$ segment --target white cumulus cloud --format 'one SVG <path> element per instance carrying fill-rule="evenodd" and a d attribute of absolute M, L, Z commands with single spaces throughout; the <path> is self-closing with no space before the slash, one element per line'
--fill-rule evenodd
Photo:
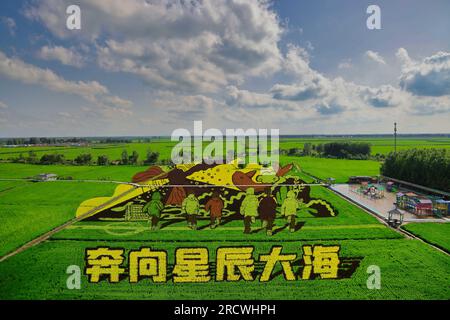
<path fill-rule="evenodd" d="M 365 56 L 371 60 L 377 63 L 382 65 L 386 65 L 386 63 L 383 57 L 377 52 L 371 51 L 373 50 L 369 50 L 365 52 Z"/>
<path fill-rule="evenodd" d="M 67 48 L 60 46 L 43 46 L 38 53 L 38 57 L 45 60 L 54 60 L 58 61 L 64 65 L 72 66 L 80 68 L 80 67 L 84 66 L 85 62 L 83 56 L 79 53 L 73 48 Z"/>
<path fill-rule="evenodd" d="M 116 108 L 114 109 L 128 108 L 131 106 L 131 102 L 122 98 L 111 95 L 108 89 L 104 86 L 96 81 L 91 81 L 87 82 L 81 81 L 69 81 L 59 76 L 49 69 L 43 69 L 23 61 L 18 58 L 10 58 L 0 51 L 0 75 L 26 84 L 37 85 L 44 87 L 52 91 L 76 95 L 81 97 L 103 108 Z"/>
<path fill-rule="evenodd" d="M 277 15 L 270 8 L 270 4 L 266 1 L 222 0 L 186 1 L 173 0 L 163 1 L 158 0 L 98 1 L 79 0 L 78 3 L 82 9 L 83 23 L 81 32 L 73 33 L 64 28 L 65 16 L 60 14 L 71 1 L 65 0 L 42 0 L 26 8 L 26 16 L 42 23 L 55 35 L 62 38 L 76 37 L 85 42 L 90 42 L 96 45 L 97 62 L 102 68 L 114 72 L 126 72 L 139 76 L 152 87 L 164 90 L 191 92 L 212 92 L 220 90 L 226 85 L 242 83 L 246 77 L 271 74 L 280 68 L 281 54 L 278 45 L 283 30 L 279 23 Z"/>
<path fill-rule="evenodd" d="M 440 51 L 419 61 L 412 60 L 405 49 L 402 48 L 397 51 L 397 56 L 402 63 L 402 72 L 400 76 L 400 84 L 401 88 L 418 96 L 432 96 L 436 97 L 450 95 L 450 52 Z"/>
<path fill-rule="evenodd" d="M 9 106 L 5 103 L 1 101 L 0 102 L 0 109 L 7 109 L 8 107 Z"/>

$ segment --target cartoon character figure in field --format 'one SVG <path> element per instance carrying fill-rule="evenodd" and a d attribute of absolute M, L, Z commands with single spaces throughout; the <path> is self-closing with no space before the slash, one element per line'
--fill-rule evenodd
<path fill-rule="evenodd" d="M 289 190 L 291 191 L 288 191 L 287 196 L 282 205 L 281 210 L 281 215 L 286 217 L 287 220 L 289 224 L 289 228 L 290 232 L 294 232 L 295 231 L 296 221 L 296 217 L 297 211 L 299 207 L 299 202 L 296 198 L 296 194 L 293 190 Z"/>
<path fill-rule="evenodd" d="M 200 205 L 198 200 L 193 193 L 189 193 L 187 197 L 183 200 L 182 205 L 182 212 L 186 214 L 187 221 L 188 225 L 191 229 L 196 230 L 197 228 L 197 216 L 199 213 Z"/>
<path fill-rule="evenodd" d="M 241 213 L 244 217 L 244 233 L 248 234 L 249 233 L 251 232 L 251 224 L 255 222 L 258 215 L 258 210 L 259 202 L 257 197 L 254 193 L 254 189 L 250 187 L 251 188 L 247 188 L 245 197 L 241 204 L 240 211 Z"/>
<path fill-rule="evenodd" d="M 217 192 L 215 192 L 212 197 L 205 205 L 205 210 L 210 213 L 210 228 L 213 229 L 220 225 L 222 215 L 222 211 L 224 207 L 224 203 Z"/>
<path fill-rule="evenodd" d="M 152 194 L 152 197 L 150 201 L 144 206 L 143 211 L 148 213 L 150 217 L 151 223 L 151 230 L 155 230 L 159 229 L 158 223 L 160 219 L 161 213 L 161 212 L 164 208 L 164 206 L 161 200 L 161 194 L 157 191 Z"/>
<path fill-rule="evenodd" d="M 270 187 L 265 189 L 265 194 L 259 204 L 258 209 L 259 215 L 262 222 L 262 228 L 266 230 L 266 234 L 271 237 L 272 233 L 272 230 L 276 214 L 277 203 L 274 197 L 272 196 Z"/>

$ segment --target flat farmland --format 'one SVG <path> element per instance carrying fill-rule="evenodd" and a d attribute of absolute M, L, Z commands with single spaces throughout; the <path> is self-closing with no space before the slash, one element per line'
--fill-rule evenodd
<path fill-rule="evenodd" d="M 138 152 L 140 159 L 145 159 L 148 150 L 160 153 L 160 159 L 170 159 L 170 155 L 173 147 L 177 142 L 173 142 L 168 139 L 156 139 L 150 142 L 137 142 L 110 144 L 94 144 L 87 146 L 66 146 L 16 147 L 12 148 L 0 147 L 0 160 L 5 160 L 16 157 L 20 155 L 27 156 L 27 153 L 32 150 L 39 157 L 47 153 L 59 153 L 64 155 L 66 159 L 73 159 L 79 155 L 85 153 L 90 153 L 95 161 L 99 155 L 107 155 L 112 160 L 120 159 L 122 151 L 125 150 L 130 154 L 134 151 Z M 393 138 L 369 138 L 359 137 L 351 138 L 347 137 L 343 138 L 338 137 L 328 138 L 288 138 L 284 137 L 280 139 L 280 149 L 298 148 L 303 149 L 305 143 L 320 144 L 337 141 L 358 142 L 366 142 L 371 144 L 372 148 L 372 154 L 387 154 L 394 150 L 394 143 Z M 397 150 L 416 148 L 450 148 L 450 138 L 439 137 L 419 138 L 399 137 L 397 140 Z M 205 141 L 204 145 L 208 144 Z"/>
<path fill-rule="evenodd" d="M 208 216 L 199 220 L 199 230 L 194 231 L 188 228 L 183 217 L 163 216 L 161 230 L 151 231 L 148 221 L 80 221 L 55 234 L 49 239 L 0 263 L 0 299 L 224 299 L 450 299 L 450 287 L 442 285 L 450 281 L 450 256 L 418 240 L 408 239 L 403 235 L 387 227 L 369 214 L 323 187 L 311 187 L 311 197 L 327 200 L 337 211 L 337 216 L 318 218 L 304 211 L 298 214 L 296 231 L 291 233 L 282 217 L 276 218 L 273 236 L 267 237 L 258 220 L 253 226 L 253 231 L 250 235 L 243 234 L 243 220 L 223 220 L 218 229 L 210 229 Z M 111 196 L 117 184 L 105 182 L 95 183 L 82 180 L 102 180 L 129 181 L 135 173 L 145 170 L 148 166 L 103 166 L 43 165 L 0 163 L 0 256 L 4 255 L 31 240 L 75 217 L 75 212 L 80 203 L 90 198 Z M 298 255 L 293 264 L 297 277 L 301 271 L 302 245 L 339 245 L 341 258 L 358 259 L 358 265 L 350 277 L 337 280 L 320 279 L 287 281 L 283 276 L 281 267 L 278 263 L 269 282 L 261 284 L 258 279 L 261 273 L 261 265 L 256 269 L 254 281 L 222 282 L 212 280 L 206 283 L 174 284 L 171 277 L 176 247 L 207 247 L 210 262 L 215 262 L 217 248 L 227 246 L 254 246 L 254 258 L 267 254 L 273 245 L 281 245 L 284 253 Z M 153 283 L 148 278 L 131 285 L 127 279 L 113 285 L 106 281 L 95 284 L 87 282 L 87 275 L 82 275 L 82 290 L 68 290 L 66 286 L 68 265 L 77 265 L 84 271 L 86 249 L 100 246 L 124 248 L 126 252 L 144 247 L 167 251 L 169 276 L 167 283 Z M 310 175 L 323 179 L 333 177 L 338 182 L 346 182 L 350 175 L 378 175 L 381 162 L 370 160 L 354 160 L 280 156 L 280 163 L 297 163 L 292 173 L 298 175 L 306 182 L 312 182 Z M 118 159 L 125 148 L 129 154 L 135 149 L 143 159 L 148 149 L 159 152 L 162 159 L 168 159 L 174 143 L 166 140 L 156 142 L 80 147 L 34 149 L 38 154 L 62 152 L 68 160 L 82 153 L 90 153 L 94 156 L 106 154 L 112 160 Z M 404 228 L 426 240 L 444 248 L 448 247 L 448 226 L 418 225 L 409 224 Z M 398 144 L 399 148 L 430 147 L 448 147 L 448 139 L 406 139 Z M 382 290 L 367 290 L 367 266 L 378 265 L 382 273 Z M 35 183 L 20 180 L 43 172 L 56 173 L 60 177 L 74 180 Z M 305 142 L 324 143 L 330 139 L 281 139 L 281 149 L 302 148 Z M 389 152 L 391 140 L 387 139 L 371 139 L 373 153 Z M 0 149 L 0 158 L 4 159 L 19 152 L 26 156 L 29 148 Z M 215 269 L 211 267 L 211 275 L 214 279 Z"/>
<path fill-rule="evenodd" d="M 271 280 L 263 284 L 258 281 L 258 273 L 254 281 L 223 282 L 214 280 L 214 274 L 211 270 L 212 280 L 205 283 L 173 283 L 170 277 L 166 283 L 154 283 L 147 279 L 131 284 L 126 279 L 114 284 L 104 281 L 97 283 L 88 283 L 86 276 L 82 276 L 81 290 L 68 290 L 66 286 L 67 275 L 66 270 L 69 265 L 78 265 L 83 269 L 85 249 L 102 246 L 137 250 L 143 246 L 167 251 L 169 270 L 173 267 L 175 249 L 181 247 L 200 247 L 209 249 L 209 261 L 214 261 L 216 248 L 223 246 L 241 246 L 246 244 L 221 239 L 205 242 L 188 241 L 184 242 L 162 241 L 155 242 L 139 241 L 58 240 L 53 239 L 11 258 L 0 264 L 1 279 L 0 284 L 0 298 L 6 299 L 202 299 L 315 299 L 450 299 L 450 288 L 444 284 L 449 283 L 450 279 L 448 268 L 450 257 L 441 253 L 417 240 L 400 239 L 311 241 L 284 242 L 275 240 L 250 243 L 255 248 L 254 257 L 268 253 L 273 245 L 283 245 L 283 253 L 295 254 L 300 257 L 302 245 L 339 245 L 341 249 L 340 257 L 357 257 L 361 259 L 358 267 L 350 278 L 335 280 L 321 279 L 286 281 L 281 273 L 281 266 L 276 266 Z M 366 269 L 373 264 L 379 266 L 382 273 L 381 290 L 369 290 L 366 286 L 367 276 Z M 294 262 L 294 271 L 298 277 L 298 262 Z"/>
<path fill-rule="evenodd" d="M 0 163 L 0 179 L 22 179 L 29 178 L 41 173 L 54 173 L 62 178 L 66 178 L 70 177 L 76 180 L 112 180 L 126 182 L 131 181 L 132 176 L 139 171 L 143 171 L 149 167 L 147 166 L 94 166 L 96 165 L 86 166 L 58 165 L 41 165 L 27 164 L 5 163 Z"/>
<path fill-rule="evenodd" d="M 406 230 L 423 239 L 426 241 L 435 245 L 450 253 L 450 223 L 409 223 L 401 227 Z"/>
<path fill-rule="evenodd" d="M 382 154 L 386 155 L 390 152 L 394 151 L 394 138 L 375 138 L 353 137 L 347 137 L 343 138 L 337 137 L 332 138 L 285 138 L 280 140 L 280 148 L 284 149 L 295 148 L 303 148 L 305 143 L 310 143 L 314 145 L 332 142 L 363 142 L 371 144 L 371 155 Z M 450 148 L 450 138 L 442 137 L 417 138 L 411 137 L 397 137 L 397 150 L 403 150 L 415 148 L 442 148 L 446 149 Z"/>
<path fill-rule="evenodd" d="M 98 196 L 111 196 L 116 185 L 108 183 L 66 182 L 59 182 L 59 181 L 43 183 L 19 182 L 8 182 L 0 181 L 0 257 L 31 240 L 75 217 L 75 212 L 81 202 L 87 198 Z"/>
<path fill-rule="evenodd" d="M 332 178 L 336 179 L 336 183 L 343 183 L 347 182 L 350 176 L 361 175 L 374 176 L 379 175 L 381 163 L 373 160 L 359 160 L 337 159 L 333 159 L 313 157 L 280 156 L 280 163 L 295 163 L 299 166 L 300 170 L 313 176 L 323 179 Z"/>
<path fill-rule="evenodd" d="M 318 218 L 304 212 L 298 215 L 297 231 L 290 233 L 286 228 L 286 221 L 279 216 L 275 222 L 274 235 L 270 238 L 261 230 L 259 221 L 254 225 L 252 234 L 244 235 L 242 220 L 225 221 L 216 229 L 210 230 L 207 217 L 199 219 L 199 231 L 189 230 L 183 218 L 171 222 L 162 217 L 164 226 L 159 231 L 151 231 L 147 222 L 81 221 L 56 234 L 46 241 L 0 263 L 0 299 L 7 299 L 182 299 L 430 299 L 450 299 L 450 288 L 441 285 L 450 281 L 449 269 L 450 257 L 417 240 L 408 239 L 378 222 L 375 218 L 323 187 L 312 187 L 311 196 L 326 199 L 339 211 L 335 217 Z M 292 267 L 297 277 L 295 281 L 288 281 L 283 277 L 281 266 L 276 264 L 269 282 L 262 284 L 258 279 L 262 271 L 262 264 L 257 265 L 253 281 L 214 281 L 215 269 L 210 269 L 211 281 L 204 283 L 173 283 L 171 273 L 174 263 L 175 250 L 180 247 L 205 247 L 209 253 L 209 261 L 215 261 L 217 247 L 254 246 L 254 260 L 261 254 L 267 254 L 274 245 L 281 245 L 284 253 L 297 255 Z M 81 290 L 68 290 L 66 286 L 67 275 L 66 270 L 69 265 L 78 265 L 83 270 L 85 266 L 85 249 L 100 246 L 124 248 L 126 252 L 144 247 L 166 251 L 168 255 L 168 281 L 164 283 L 154 283 L 147 279 L 131 284 L 127 278 L 114 285 L 105 280 L 98 283 L 89 283 L 86 275 L 82 276 Z M 341 259 L 357 259 L 358 265 L 350 277 L 337 280 L 318 279 L 300 280 L 302 245 L 339 245 Z M 61 221 L 70 218 L 70 208 L 63 205 L 68 202 L 73 204 L 72 211 L 76 207 L 74 203 L 90 197 L 110 194 L 111 190 L 91 188 L 84 184 L 76 191 L 62 194 L 60 199 L 42 198 L 41 203 L 61 208 L 52 212 L 52 217 L 62 212 Z M 21 186 L 26 190 L 21 195 L 9 195 L 3 205 L 20 202 L 27 198 L 32 204 L 39 200 L 39 194 L 50 193 L 58 184 L 51 182 Z M 382 286 L 380 290 L 368 290 L 366 284 L 368 275 L 366 271 L 369 265 L 378 265 L 382 273 Z M 29 226 L 29 220 L 11 216 L 11 226 Z M 34 208 L 28 212 L 29 217 L 40 217 L 41 211 Z M 46 222 L 48 227 L 57 220 L 46 218 L 37 220 Z M 14 186 L 8 181 L 1 188 Z M 59 189 L 63 189 L 65 182 L 60 182 Z M 13 239 L 8 235 L 5 239 Z"/>

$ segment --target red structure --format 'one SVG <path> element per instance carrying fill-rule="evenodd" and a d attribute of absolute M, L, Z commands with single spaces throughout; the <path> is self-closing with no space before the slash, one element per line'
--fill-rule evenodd
<path fill-rule="evenodd" d="M 414 201 L 416 201 L 416 205 L 415 210 L 417 215 L 432 215 L 433 213 L 433 204 L 431 200 L 430 199 L 422 198 L 418 198 Z"/>

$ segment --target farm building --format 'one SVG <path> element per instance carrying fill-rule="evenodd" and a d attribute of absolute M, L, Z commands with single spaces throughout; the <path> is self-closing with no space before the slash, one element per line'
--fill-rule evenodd
<path fill-rule="evenodd" d="M 448 216 L 450 213 L 450 201 L 442 200 L 443 199 L 438 199 L 434 201 L 433 202 L 433 212 L 436 216 L 440 216 L 440 217 L 444 216 Z"/>
<path fill-rule="evenodd" d="M 58 174 L 48 173 L 42 173 L 38 175 L 34 178 L 34 181 L 56 181 L 58 176 L 56 175 Z"/>
<path fill-rule="evenodd" d="M 416 204 L 414 209 L 416 214 L 421 215 L 432 215 L 433 213 L 433 204 L 431 200 L 426 198 L 417 198 L 419 199 L 415 200 Z"/>
<path fill-rule="evenodd" d="M 396 195 L 397 206 L 402 209 L 408 209 L 408 205 L 410 201 L 410 199 L 418 196 L 414 193 L 410 192 L 406 193 L 398 192 Z"/>
<path fill-rule="evenodd" d="M 412 192 L 404 193 L 399 192 L 396 196 L 397 200 L 397 206 L 402 209 L 406 210 L 412 213 L 419 215 L 433 215 L 433 202 L 429 199 L 418 195 Z"/>

